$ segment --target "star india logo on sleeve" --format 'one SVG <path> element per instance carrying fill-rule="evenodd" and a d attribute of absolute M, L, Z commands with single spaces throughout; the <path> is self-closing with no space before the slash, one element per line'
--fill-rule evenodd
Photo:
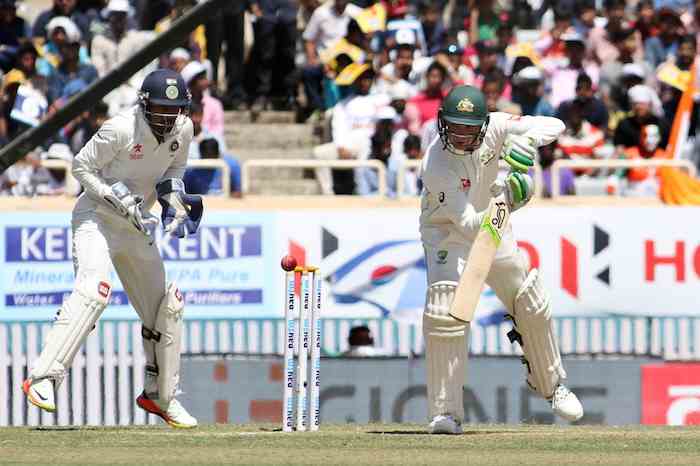
<path fill-rule="evenodd" d="M 457 111 L 464 112 L 470 112 L 474 111 L 474 104 L 467 98 L 462 98 L 464 99 L 460 100 L 456 107 Z"/>

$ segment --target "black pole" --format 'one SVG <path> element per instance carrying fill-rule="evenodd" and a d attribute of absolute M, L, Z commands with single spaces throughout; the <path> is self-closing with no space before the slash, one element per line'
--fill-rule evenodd
<path fill-rule="evenodd" d="M 0 174 L 43 142 L 57 133 L 60 129 L 87 109 L 91 107 L 111 91 L 119 86 L 161 54 L 171 49 L 173 45 L 183 42 L 191 31 L 202 24 L 219 10 L 232 1 L 243 1 L 241 0 L 208 0 L 193 8 L 175 22 L 170 29 L 158 35 L 155 39 L 140 50 L 105 76 L 93 83 L 80 93 L 72 98 L 67 104 L 48 119 L 36 127 L 25 131 L 0 150 Z"/>

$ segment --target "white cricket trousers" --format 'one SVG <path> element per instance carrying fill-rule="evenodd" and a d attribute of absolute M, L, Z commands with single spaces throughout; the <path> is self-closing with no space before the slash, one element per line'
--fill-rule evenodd
<path fill-rule="evenodd" d="M 73 260 L 77 286 L 79 281 L 89 277 L 113 284 L 110 275 L 112 263 L 122 284 L 131 304 L 146 327 L 154 328 L 156 315 L 161 301 L 166 291 L 165 273 L 163 261 L 155 242 L 149 245 L 146 237 L 122 218 L 106 213 L 88 212 L 74 212 L 72 223 L 73 235 Z"/>

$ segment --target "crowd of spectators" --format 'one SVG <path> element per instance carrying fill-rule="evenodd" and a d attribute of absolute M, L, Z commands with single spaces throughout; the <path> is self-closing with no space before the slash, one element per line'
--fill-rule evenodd
<path fill-rule="evenodd" d="M 329 125 L 327 142 L 312 150 L 318 159 L 377 159 L 386 165 L 390 194 L 403 184 L 406 195 L 420 192 L 420 180 L 412 173 L 398 170 L 405 160 L 419 160 L 437 133 L 436 116 L 442 98 L 454 84 L 472 84 L 484 92 L 489 110 L 526 115 L 556 116 L 566 122 L 566 132 L 554 145 L 542 148 L 540 161 L 546 172 L 555 159 L 651 158 L 664 156 L 680 97 L 690 84 L 700 37 L 700 1 L 673 0 L 314 0 L 235 0 L 189 36 L 72 122 L 31 155 L 13 173 L 0 176 L 0 194 L 61 192 L 53 171 L 42 170 L 39 161 L 58 152 L 49 147 L 62 147 L 60 159 L 70 159 L 106 118 L 137 103 L 137 91 L 145 74 L 156 67 L 170 67 L 180 72 L 192 93 L 195 140 L 191 147 L 191 158 L 220 158 L 230 166 L 234 192 L 240 185 L 239 166 L 228 153 L 224 139 L 224 109 L 295 110 L 299 120 Z M 109 72 L 180 17 L 197 0 L 54 0 L 51 9 L 30 15 L 21 0 L 0 0 L 0 145 L 59 110 L 74 95 Z M 655 192 L 654 171 L 578 169 L 561 175 L 562 192 L 573 193 L 589 179 L 605 179 L 609 190 L 633 194 Z M 323 193 L 372 195 L 379 185 L 376 172 L 361 167 L 350 174 L 318 168 L 316 174 Z M 220 190 L 221 180 L 201 170 L 187 175 L 193 190 Z M 684 156 L 696 161 L 700 150 L 694 143 L 698 112 L 693 112 Z M 545 193 L 550 193 L 549 174 L 545 173 Z M 407 179 L 397 183 L 401 172 Z"/>
<path fill-rule="evenodd" d="M 568 0 L 558 2 L 525 0 L 408 1 L 354 2 L 331 0 L 315 7 L 301 33 L 304 55 L 301 77 L 306 97 L 306 114 L 325 115 L 330 121 L 330 141 L 313 149 L 313 156 L 320 159 L 377 159 L 386 164 L 390 196 L 402 184 L 407 195 L 420 191 L 420 180 L 410 173 L 397 170 L 406 159 L 420 159 L 436 134 L 436 118 L 441 99 L 452 86 L 467 83 L 483 90 L 489 111 L 560 117 L 566 124 L 566 133 L 553 145 L 543 148 L 540 161 L 544 171 L 544 195 L 551 194 L 550 168 L 555 159 L 663 158 L 680 99 L 690 82 L 700 36 L 700 1 Z M 656 195 L 659 186 L 654 170 L 562 169 L 560 192 L 613 193 L 631 195 Z M 378 189 L 376 174 L 368 168 L 356 169 L 352 179 L 324 168 L 316 172 L 323 193 L 372 194 Z M 691 112 L 689 138 L 682 154 L 697 164 L 700 152 L 695 143 L 697 111 Z M 419 152 L 409 153 L 416 139 L 420 140 Z M 402 172 L 409 178 L 400 184 L 396 181 Z"/>
<path fill-rule="evenodd" d="M 31 13 L 24 2 L 16 0 L 0 0 L 0 146 L 6 144 L 28 128 L 34 127 L 64 106 L 68 100 L 98 79 L 105 76 L 149 42 L 197 2 L 192 1 L 66 0 L 52 0 L 52 7 L 36 15 L 32 25 L 18 13 Z M 214 63 L 208 59 L 205 26 L 199 26 L 184 43 L 179 44 L 138 72 L 96 104 L 66 125 L 55 135 L 0 177 L 0 195 L 33 195 L 63 193 L 77 194 L 66 188 L 66 173 L 54 165 L 49 169 L 42 167 L 41 160 L 56 159 L 69 162 L 107 118 L 138 103 L 138 91 L 145 76 L 157 67 L 170 67 L 182 73 L 192 95 L 192 117 L 195 129 L 195 138 L 190 148 L 190 158 L 220 158 L 230 167 L 232 196 L 240 192 L 240 169 L 236 160 L 228 154 L 224 140 L 224 111 L 216 87 L 210 84 L 214 76 Z M 187 176 L 194 192 L 210 193 L 221 190 L 220 176 L 211 170 L 192 170 Z"/>

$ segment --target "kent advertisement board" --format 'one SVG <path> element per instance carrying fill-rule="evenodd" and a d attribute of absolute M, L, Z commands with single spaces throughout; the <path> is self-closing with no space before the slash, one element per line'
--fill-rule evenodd
<path fill-rule="evenodd" d="M 187 318 L 216 318 L 267 315 L 274 304 L 274 284 L 269 278 L 270 267 L 278 267 L 272 250 L 271 217 L 265 214 L 228 212 L 207 214 L 197 235 L 183 239 L 171 238 L 165 240 L 159 231 L 157 244 L 164 259 L 167 280 L 176 282 L 182 291 L 187 304 L 186 313 Z M 2 247 L 0 266 L 0 318 L 4 320 L 43 320 L 51 317 L 73 286 L 74 277 L 71 241 L 70 213 L 17 213 L 3 216 L 0 220 L 0 243 Z M 114 269 L 110 279 L 114 285 L 110 304 L 103 315 L 107 318 L 137 318 Z"/>

